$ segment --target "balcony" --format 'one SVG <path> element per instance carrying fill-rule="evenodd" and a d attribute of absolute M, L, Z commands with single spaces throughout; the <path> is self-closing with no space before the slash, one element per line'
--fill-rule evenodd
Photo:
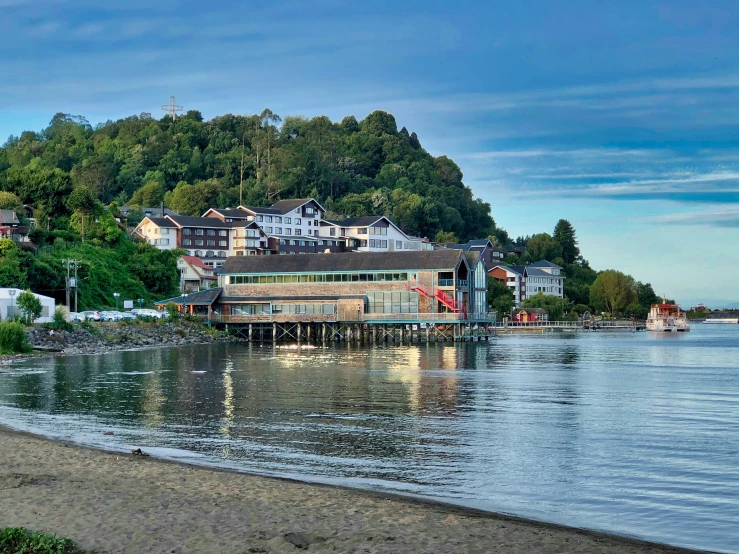
<path fill-rule="evenodd" d="M 458 280 L 457 283 L 457 288 L 468 288 L 469 286 L 469 281 L 467 280 Z"/>

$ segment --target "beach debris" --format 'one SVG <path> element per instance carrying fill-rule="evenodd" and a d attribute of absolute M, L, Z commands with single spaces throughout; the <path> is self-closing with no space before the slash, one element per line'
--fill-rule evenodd
<path fill-rule="evenodd" d="M 142 449 L 138 448 L 131 451 L 131 454 L 137 456 L 147 457 L 150 455 L 140 450 Z"/>

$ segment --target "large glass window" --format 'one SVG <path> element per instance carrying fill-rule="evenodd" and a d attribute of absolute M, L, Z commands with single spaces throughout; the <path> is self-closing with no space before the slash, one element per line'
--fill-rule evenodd
<path fill-rule="evenodd" d="M 418 313 L 418 293 L 413 291 L 389 291 L 385 292 L 371 292 L 367 294 L 369 305 L 369 313 Z"/>

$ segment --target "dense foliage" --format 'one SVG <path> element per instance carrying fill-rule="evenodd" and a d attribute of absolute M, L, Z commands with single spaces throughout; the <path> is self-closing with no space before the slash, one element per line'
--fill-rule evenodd
<path fill-rule="evenodd" d="M 147 302 L 176 294 L 179 283 L 176 261 L 179 250 L 160 251 L 145 243 L 121 240 L 113 244 L 78 242 L 79 237 L 66 235 L 71 240 L 65 240 L 57 233 L 40 232 L 33 236 L 42 245 L 37 253 L 25 252 L 9 239 L 0 239 L 0 286 L 28 288 L 37 293 L 54 297 L 60 302 L 65 299 L 66 259 L 79 260 L 78 287 L 79 311 L 115 305 L 114 292 L 119 292 L 122 299 L 143 299 Z"/>
<path fill-rule="evenodd" d="M 31 351 L 25 330 L 22 324 L 16 321 L 11 321 L 5 320 L 0 322 L 0 355 L 22 353 Z"/>
<path fill-rule="evenodd" d="M 101 214 L 97 202 L 157 207 L 162 201 L 170 208 L 185 215 L 200 215 L 209 207 L 226 207 L 244 204 L 261 206 L 283 198 L 314 197 L 335 217 L 388 214 L 408 233 L 435 238 L 440 231 L 464 240 L 492 235 L 507 242 L 505 232 L 496 228 L 490 213 L 490 205 L 473 198 L 471 190 L 463 184 L 461 169 L 447 156 L 433 157 L 423 149 L 416 134 L 398 128 L 393 115 L 376 110 L 360 122 L 350 115 L 337 124 L 324 116 L 308 119 L 292 116 L 282 119 L 267 109 L 259 115 L 244 116 L 227 114 L 205 122 L 197 110 L 173 121 L 169 115 L 157 121 L 147 113 L 93 127 L 82 117 L 58 113 L 40 133 L 28 131 L 9 139 L 0 150 L 0 190 L 15 195 L 0 201 L 32 205 L 35 219 L 50 229 L 66 228 L 69 223 L 84 236 L 85 224 Z"/>

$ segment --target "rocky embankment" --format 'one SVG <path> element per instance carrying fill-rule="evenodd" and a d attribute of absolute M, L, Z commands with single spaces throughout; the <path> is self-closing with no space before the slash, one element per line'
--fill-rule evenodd
<path fill-rule="evenodd" d="M 202 324 L 189 322 L 168 323 L 156 322 L 126 323 L 99 323 L 86 326 L 75 325 L 73 331 L 51 331 L 43 327 L 33 327 L 28 330 L 29 343 L 37 350 L 67 354 L 90 354 L 138 348 L 157 347 L 172 347 L 193 344 L 223 342 L 232 341 L 231 337 L 225 333 L 206 327 Z"/>

